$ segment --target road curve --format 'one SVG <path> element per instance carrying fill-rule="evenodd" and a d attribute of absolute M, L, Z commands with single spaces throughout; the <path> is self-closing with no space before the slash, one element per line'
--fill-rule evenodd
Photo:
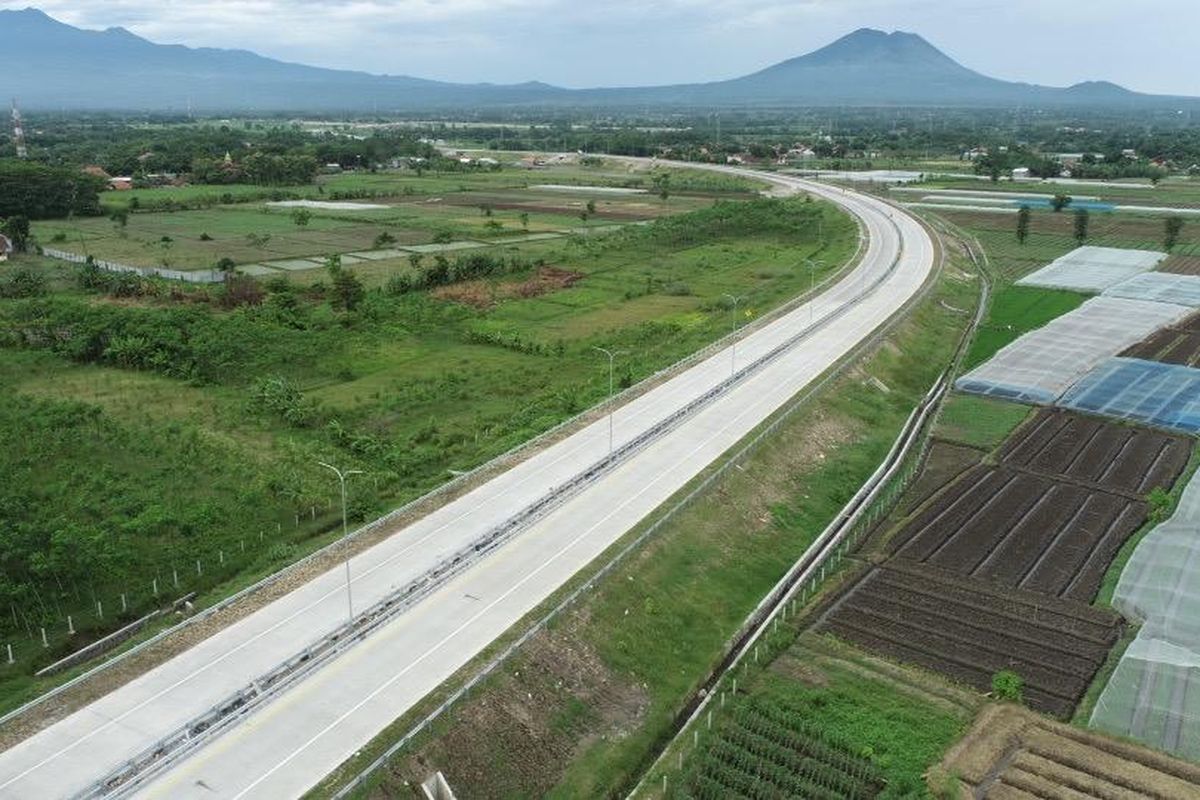
<path fill-rule="evenodd" d="M 826 292 L 718 352 L 617 410 L 613 419 L 616 447 L 621 447 L 729 377 L 732 363 L 740 368 L 764 356 L 886 274 L 879 286 L 800 343 L 749 375 L 546 514 L 491 555 L 456 576 L 384 627 L 140 788 L 141 797 L 298 797 L 471 659 L 713 461 L 897 312 L 918 290 L 934 268 L 934 246 L 925 229 L 909 216 L 877 199 L 788 177 L 716 168 L 827 197 L 860 219 L 869 239 L 859 266 Z M 339 566 L 0 755 L 0 798 L 67 797 L 86 790 L 97 780 L 346 621 L 344 574 Z M 404 586 L 559 486 L 590 468 L 608 453 L 608 421 L 602 418 L 354 557 L 351 566 L 355 607 L 360 610 Z"/>

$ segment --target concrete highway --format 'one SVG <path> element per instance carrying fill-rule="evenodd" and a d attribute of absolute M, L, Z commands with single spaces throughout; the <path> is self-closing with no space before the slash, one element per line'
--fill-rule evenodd
<path fill-rule="evenodd" d="M 860 219 L 869 238 L 860 266 L 819 297 L 751 333 L 731 348 L 721 350 L 616 411 L 613 423 L 618 448 L 730 376 L 731 368 L 748 365 L 849 299 L 900 259 L 885 283 L 813 335 L 749 376 L 539 519 L 519 535 L 357 645 L 138 789 L 146 797 L 293 797 L 302 794 L 494 640 L 897 311 L 920 287 L 934 266 L 934 246 L 924 229 L 906 214 L 875 199 L 791 178 L 753 173 L 786 188 L 827 196 Z M 87 790 L 94 782 L 346 621 L 345 576 L 339 566 L 0 755 L 0 798 L 67 797 Z M 361 610 L 407 584 L 556 487 L 581 474 L 609 452 L 608 421 L 602 418 L 388 538 L 351 561 L 355 610 Z"/>

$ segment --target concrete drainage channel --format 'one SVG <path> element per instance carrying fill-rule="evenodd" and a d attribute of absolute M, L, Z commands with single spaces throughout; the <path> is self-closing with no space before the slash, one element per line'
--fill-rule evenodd
<path fill-rule="evenodd" d="M 893 274 L 903 254 L 902 249 L 884 272 L 841 305 L 616 450 L 569 481 L 554 488 L 533 503 L 443 561 L 416 580 L 390 594 L 353 619 L 274 668 L 165 737 L 75 796 L 77 799 L 127 796 L 142 784 L 262 706 L 417 603 L 581 491 L 745 379 L 753 375 L 834 320 L 840 318 Z"/>

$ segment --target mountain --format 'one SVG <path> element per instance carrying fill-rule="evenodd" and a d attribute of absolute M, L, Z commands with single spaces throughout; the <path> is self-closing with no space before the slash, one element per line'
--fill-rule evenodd
<path fill-rule="evenodd" d="M 1137 108 L 1193 103 L 1197 100 L 1139 94 L 1107 82 L 1095 81 L 1059 88 L 996 80 L 962 66 L 916 34 L 860 29 L 820 49 L 739 78 L 699 84 L 569 90 L 538 82 L 509 85 L 448 83 L 418 78 L 319 68 L 269 59 L 247 51 L 154 44 L 119 27 L 100 31 L 76 29 L 32 8 L 21 11 L 0 11 L 6 67 L 0 78 L 0 96 L 16 96 L 26 108 L 242 111 L 395 111 L 527 106 L 787 107 L 808 106 L 1103 106 Z"/>

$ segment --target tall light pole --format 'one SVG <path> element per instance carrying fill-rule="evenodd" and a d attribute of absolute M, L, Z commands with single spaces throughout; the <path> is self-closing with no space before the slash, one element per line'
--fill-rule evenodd
<path fill-rule="evenodd" d="M 822 260 L 814 260 L 810 258 L 804 258 L 805 261 L 809 267 L 810 271 L 810 298 L 809 302 L 810 308 L 810 328 L 814 323 L 814 319 L 815 313 L 814 309 L 815 297 L 815 277 L 816 265 L 824 266 L 825 262 Z"/>
<path fill-rule="evenodd" d="M 593 349 L 602 353 L 608 357 L 609 363 L 609 394 L 610 409 L 608 417 L 609 426 L 609 454 L 611 455 L 613 451 L 613 417 L 615 410 L 611 405 L 614 388 L 614 353 L 608 349 L 594 346 Z"/>
<path fill-rule="evenodd" d="M 343 529 L 343 543 L 346 547 L 345 556 L 345 564 L 346 586 L 349 620 L 353 623 L 353 610 L 348 546 L 346 539 L 348 533 L 347 518 L 346 480 L 350 475 L 363 474 L 361 470 L 352 470 L 344 471 L 324 462 L 316 462 L 320 465 L 330 470 L 336 474 L 339 480 L 341 493 Z"/>
<path fill-rule="evenodd" d="M 732 303 L 732 317 L 731 334 L 736 333 L 737 327 L 737 309 L 739 304 L 744 298 L 744 296 L 735 296 L 726 292 L 723 296 L 730 299 Z M 736 338 L 731 341 L 731 377 L 735 374 L 736 362 Z"/>

